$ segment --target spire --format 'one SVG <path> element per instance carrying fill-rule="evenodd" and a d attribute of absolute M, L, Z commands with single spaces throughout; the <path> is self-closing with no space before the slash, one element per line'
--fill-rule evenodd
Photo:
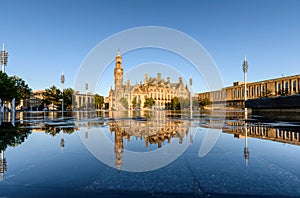
<path fill-rule="evenodd" d="M 3 42 L 3 47 L 2 49 L 4 52 L 5 48 L 5 44 Z"/>
<path fill-rule="evenodd" d="M 118 50 L 117 56 L 121 56 L 119 47 Z"/>
<path fill-rule="evenodd" d="M 244 61 L 246 62 L 247 61 L 246 54 L 244 57 Z"/>

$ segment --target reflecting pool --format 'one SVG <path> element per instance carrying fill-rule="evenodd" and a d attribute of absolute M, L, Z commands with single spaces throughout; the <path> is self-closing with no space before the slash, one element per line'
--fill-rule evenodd
<path fill-rule="evenodd" d="M 115 112 L 107 111 L 66 113 L 62 116 L 60 112 L 16 112 L 16 119 L 11 119 L 11 115 L 7 114 L 1 117 L 0 140 L 0 197 L 152 197 L 284 197 L 291 197 L 300 196 L 300 123 L 291 119 L 284 119 L 248 114 L 242 111 L 207 111 L 196 114 L 191 119 L 188 112 L 155 111 L 141 112 Z"/>

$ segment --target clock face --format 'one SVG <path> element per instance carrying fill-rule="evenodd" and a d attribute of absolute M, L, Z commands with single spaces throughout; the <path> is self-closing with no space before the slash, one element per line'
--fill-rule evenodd
<path fill-rule="evenodd" d="M 121 69 L 116 70 L 119 72 L 117 73 L 121 73 Z"/>

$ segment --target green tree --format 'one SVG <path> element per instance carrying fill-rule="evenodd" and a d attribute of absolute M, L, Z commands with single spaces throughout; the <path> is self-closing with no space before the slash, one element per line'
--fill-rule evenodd
<path fill-rule="evenodd" d="M 134 110 L 136 108 L 137 98 L 138 97 L 134 97 L 132 101 L 132 106 Z M 139 104 L 138 108 L 142 107 L 141 106 L 141 101 L 139 98 L 138 102 L 138 106 Z"/>
<path fill-rule="evenodd" d="M 69 110 L 73 109 L 73 103 L 72 105 L 73 99 L 72 101 L 73 97 L 74 91 L 72 88 L 68 88 L 63 90 L 64 94 L 63 92 L 64 104 L 64 108 L 69 109 Z"/>
<path fill-rule="evenodd" d="M 154 99 L 152 98 L 146 98 L 144 104 L 144 108 L 151 108 L 155 103 Z"/>
<path fill-rule="evenodd" d="M 124 108 L 128 109 L 128 102 L 126 98 L 122 97 L 119 102 L 121 103 Z"/>
<path fill-rule="evenodd" d="M 211 104 L 211 100 L 210 102 L 209 98 L 205 98 L 203 99 L 199 99 L 199 107 L 201 107 L 201 108 L 207 105 L 210 105 Z"/>
<path fill-rule="evenodd" d="M 95 103 L 96 109 L 102 109 L 102 107 L 104 103 L 104 97 L 97 94 L 95 94 Z"/>
<path fill-rule="evenodd" d="M 2 102 L 7 101 L 11 101 L 14 97 L 16 100 L 16 105 L 18 105 L 20 101 L 20 100 L 29 98 L 31 91 L 31 90 L 27 84 L 26 85 L 25 81 L 20 78 L 16 76 L 9 77 L 8 75 L 4 73 L 0 73 L 0 91 L 1 89 L 0 96 L 0 100 L 1 98 Z"/>
<path fill-rule="evenodd" d="M 12 76 L 11 78 L 14 83 L 16 87 L 16 95 L 15 97 L 17 106 L 19 104 L 20 100 L 24 99 L 28 99 L 30 97 L 30 93 L 33 91 L 29 88 L 28 84 L 26 84 L 26 82 L 20 78 L 16 76 Z"/>
<path fill-rule="evenodd" d="M 177 110 L 181 109 L 180 108 L 180 103 L 179 98 L 175 96 L 175 97 L 171 99 L 171 105 L 172 109 Z"/>
<path fill-rule="evenodd" d="M 44 103 L 46 103 L 48 105 L 53 103 L 54 105 L 59 106 L 61 105 L 61 101 L 60 100 L 62 97 L 61 91 L 53 85 L 53 86 L 47 89 L 45 89 L 45 91 L 43 95 L 44 97 Z"/>

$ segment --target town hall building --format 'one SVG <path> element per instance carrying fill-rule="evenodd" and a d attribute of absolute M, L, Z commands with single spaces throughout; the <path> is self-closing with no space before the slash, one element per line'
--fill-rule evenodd
<path fill-rule="evenodd" d="M 179 77 L 178 83 L 171 83 L 169 76 L 166 80 L 162 79 L 161 73 L 157 73 L 157 77 L 150 77 L 145 73 L 144 82 L 138 83 L 134 85 L 130 85 L 130 80 L 124 83 L 123 80 L 123 75 L 124 71 L 122 65 L 122 57 L 119 51 L 115 59 L 114 80 L 114 89 L 110 89 L 109 95 L 106 99 L 106 104 L 107 102 L 109 110 L 117 110 L 134 109 L 132 103 L 133 100 L 141 102 L 139 105 L 141 109 L 145 109 L 144 104 L 147 98 L 151 98 L 156 102 L 150 109 L 165 109 L 167 104 L 171 102 L 172 98 L 176 97 L 181 98 L 190 98 L 190 92 L 187 86 L 183 82 L 182 77 Z M 128 106 L 124 106 L 124 101 L 127 100 Z"/>

